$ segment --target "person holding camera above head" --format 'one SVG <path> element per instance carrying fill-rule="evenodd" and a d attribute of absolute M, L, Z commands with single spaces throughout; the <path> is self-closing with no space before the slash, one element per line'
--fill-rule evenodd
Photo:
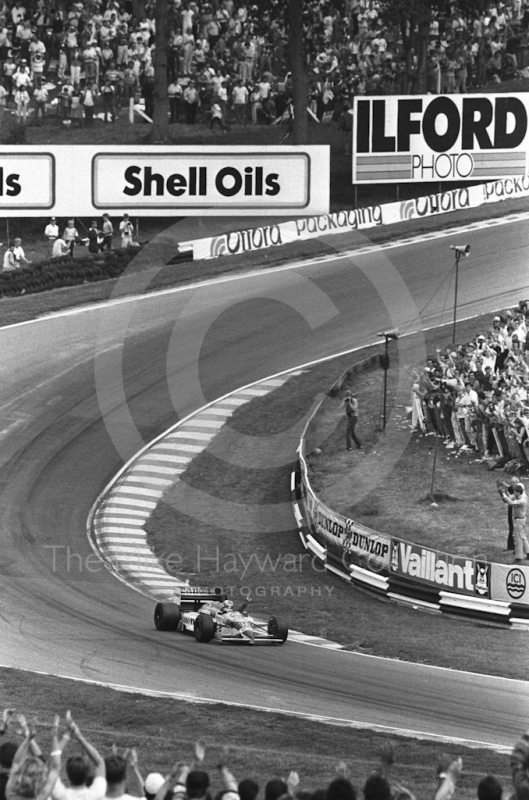
<path fill-rule="evenodd" d="M 345 412 L 347 417 L 346 440 L 347 450 L 351 452 L 353 440 L 358 450 L 362 448 L 362 445 L 356 434 L 355 430 L 358 419 L 358 401 L 355 395 L 349 390 L 345 394 L 344 402 Z"/>
<path fill-rule="evenodd" d="M 517 482 L 514 485 L 514 497 L 511 497 L 506 490 L 499 487 L 503 502 L 513 507 L 513 529 L 514 551 L 514 563 L 519 563 L 529 556 L 529 543 L 525 534 L 525 530 L 528 498 L 526 494 L 524 484 Z"/>

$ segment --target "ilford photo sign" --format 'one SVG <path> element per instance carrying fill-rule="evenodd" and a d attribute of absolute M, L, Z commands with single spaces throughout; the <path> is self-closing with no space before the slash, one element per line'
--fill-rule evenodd
<path fill-rule="evenodd" d="M 354 115 L 353 183 L 387 183 L 459 181 L 464 180 L 485 181 L 513 176 L 521 177 L 527 174 L 529 141 L 528 119 L 529 97 L 525 94 L 518 94 L 397 96 L 362 98 L 355 98 Z"/>
<path fill-rule="evenodd" d="M 37 216 L 48 212 L 60 217 L 100 215 L 106 211 L 117 214 L 127 212 L 143 216 L 262 216 L 327 214 L 329 210 L 329 148 L 325 146 L 256 148 L 245 146 L 230 147 L 104 146 L 54 146 L 52 157 L 46 150 L 35 147 L 0 148 L 0 216 Z"/>

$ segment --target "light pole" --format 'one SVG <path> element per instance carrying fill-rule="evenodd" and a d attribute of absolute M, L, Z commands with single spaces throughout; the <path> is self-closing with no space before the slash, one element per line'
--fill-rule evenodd
<path fill-rule="evenodd" d="M 453 328 L 452 343 L 455 344 L 456 334 L 457 303 L 458 295 L 458 280 L 459 260 L 462 254 L 463 255 L 468 258 L 470 251 L 470 245 L 462 246 L 450 246 L 450 250 L 454 250 L 455 256 L 455 288 L 454 305 Z"/>
<path fill-rule="evenodd" d="M 386 425 L 387 392 L 387 378 L 389 366 L 389 340 L 392 339 L 397 340 L 399 336 L 399 332 L 397 328 L 384 332 L 377 333 L 377 336 L 385 338 L 385 352 L 380 358 L 380 363 L 384 370 L 384 381 L 383 404 L 383 432 L 385 431 Z"/>

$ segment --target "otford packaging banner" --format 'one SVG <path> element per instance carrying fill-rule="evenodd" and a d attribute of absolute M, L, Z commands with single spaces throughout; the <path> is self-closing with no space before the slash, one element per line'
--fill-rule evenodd
<path fill-rule="evenodd" d="M 282 245 L 293 242 L 371 228 L 382 224 L 382 205 L 341 211 L 335 213 L 298 219 L 267 226 L 227 233 L 213 237 L 208 237 L 192 242 L 184 242 L 181 246 L 192 245 L 194 260 L 215 258 L 222 255 L 230 255 Z"/>
<path fill-rule="evenodd" d="M 529 141 L 528 116 L 529 98 L 523 93 L 514 94 L 396 96 L 361 98 L 355 97 L 353 137 L 353 183 L 361 184 L 504 179 L 506 177 L 522 177 L 527 174 Z"/>
<path fill-rule="evenodd" d="M 492 576 L 491 583 L 492 591 L 491 596 L 493 600 L 512 602 L 527 605 L 529 605 L 529 567 L 521 565 L 508 565 L 492 563 Z"/>
<path fill-rule="evenodd" d="M 487 598 L 491 598 L 491 564 L 487 562 L 464 557 L 451 555 L 429 549 L 423 546 L 392 538 L 390 566 L 391 573 L 405 578 L 435 586 L 440 590 L 451 591 L 460 594 L 467 594 Z"/>
<path fill-rule="evenodd" d="M 53 146 L 53 157 L 43 146 L 21 146 L 14 149 L 0 148 L 0 215 L 17 216 L 23 208 L 25 216 L 40 216 L 44 209 L 60 217 L 131 213 L 143 216 L 194 215 L 222 216 L 321 215 L 329 212 L 329 150 L 328 146 L 255 148 L 247 146 L 226 147 L 108 146 Z"/>

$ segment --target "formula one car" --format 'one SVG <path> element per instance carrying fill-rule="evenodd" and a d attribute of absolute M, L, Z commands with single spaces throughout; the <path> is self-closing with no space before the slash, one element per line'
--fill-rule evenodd
<path fill-rule="evenodd" d="M 237 610 L 233 610 L 233 604 L 220 590 L 213 590 L 206 588 L 184 587 L 175 591 L 175 596 L 173 602 L 160 602 L 156 605 L 154 615 L 155 628 L 161 631 L 176 631 L 193 634 L 197 642 L 204 643 L 213 640 L 222 643 L 245 644 L 274 644 L 281 645 L 288 639 L 288 628 L 285 622 L 273 616 L 265 623 L 260 623 L 248 616 L 245 610 L 249 600 Z"/>

